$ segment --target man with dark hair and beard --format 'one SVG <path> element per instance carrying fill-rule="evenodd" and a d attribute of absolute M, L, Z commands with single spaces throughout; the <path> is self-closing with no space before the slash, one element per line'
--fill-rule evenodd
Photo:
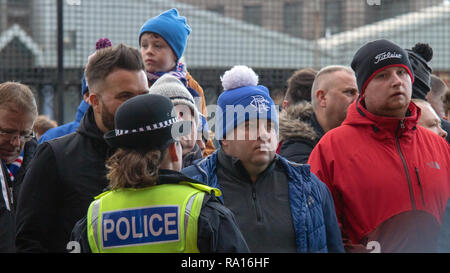
<path fill-rule="evenodd" d="M 114 129 L 114 116 L 117 109 L 124 101 L 135 96 L 148 93 L 148 85 L 143 63 L 139 50 L 120 44 L 118 46 L 101 49 L 89 59 L 85 72 L 90 92 L 89 97 L 90 106 L 83 118 L 76 132 L 41 144 L 38 149 L 24 180 L 17 207 L 17 224 L 16 247 L 18 252 L 60 252 L 71 251 L 72 244 L 68 244 L 71 232 L 76 222 L 84 216 L 93 198 L 102 192 L 108 184 L 106 177 L 105 161 L 114 151 L 110 150 L 103 137 L 104 133 Z"/>

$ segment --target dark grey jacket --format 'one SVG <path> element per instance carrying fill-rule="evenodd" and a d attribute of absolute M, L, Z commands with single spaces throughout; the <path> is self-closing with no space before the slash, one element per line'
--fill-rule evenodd
<path fill-rule="evenodd" d="M 238 159 L 227 156 L 221 148 L 219 150 L 193 165 L 182 170 L 184 174 L 205 184 L 222 190 L 224 203 L 235 215 L 239 226 L 252 252 L 343 252 L 342 238 L 336 217 L 332 196 L 325 184 L 309 171 L 309 165 L 302 165 L 291 162 L 280 156 L 276 155 L 273 161 L 258 177 L 253 183 Z"/>
<path fill-rule="evenodd" d="M 221 148 L 218 153 L 217 175 L 223 195 L 224 202 L 236 215 L 238 223 L 245 238 L 252 252 L 270 252 L 274 253 L 279 252 L 285 253 L 290 252 L 295 253 L 297 250 L 296 239 L 292 216 L 290 209 L 288 179 L 282 167 L 277 165 L 277 161 L 275 159 L 262 174 L 261 173 L 256 182 L 252 182 L 247 172 L 238 159 L 226 155 Z"/>

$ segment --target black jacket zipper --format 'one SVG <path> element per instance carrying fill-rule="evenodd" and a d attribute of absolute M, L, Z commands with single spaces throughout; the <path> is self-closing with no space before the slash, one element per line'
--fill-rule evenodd
<path fill-rule="evenodd" d="M 252 188 L 252 195 L 253 203 L 254 205 L 257 218 L 257 222 L 261 222 L 262 217 L 261 214 L 260 208 L 258 204 L 257 199 L 255 183 L 253 183 L 251 184 Z"/>
<path fill-rule="evenodd" d="M 421 181 L 417 167 L 415 167 L 415 172 L 418 180 L 418 184 L 420 189 L 422 201 L 423 206 L 425 207 L 426 204 L 425 203 L 423 190 L 422 186 Z"/>
<path fill-rule="evenodd" d="M 409 173 L 408 167 L 407 166 L 406 161 L 401 150 L 399 140 L 399 134 L 400 128 L 405 128 L 403 121 L 404 120 L 400 120 L 398 130 L 397 128 L 396 137 L 396 147 L 402 161 L 405 173 L 406 173 L 410 196 L 413 209 L 414 210 L 416 210 L 416 205 L 413 191 L 411 179 Z"/>

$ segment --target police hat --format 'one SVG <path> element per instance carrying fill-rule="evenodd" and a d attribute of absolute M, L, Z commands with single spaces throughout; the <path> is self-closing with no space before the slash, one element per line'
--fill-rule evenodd
<path fill-rule="evenodd" d="M 108 145 L 114 148 L 121 148 L 151 150 L 153 149 L 164 150 L 180 136 L 188 134 L 190 126 L 181 126 L 184 122 L 179 122 L 176 116 L 173 104 L 169 98 L 160 95 L 152 94 L 144 94 L 132 98 L 126 101 L 117 109 L 115 117 L 115 130 L 110 131 L 105 134 L 104 138 Z M 179 128 L 184 129 L 180 132 Z M 174 124 L 178 126 L 173 128 Z"/>

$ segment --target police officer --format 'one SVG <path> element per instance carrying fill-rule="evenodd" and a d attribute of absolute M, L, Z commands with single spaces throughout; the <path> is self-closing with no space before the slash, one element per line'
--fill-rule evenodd
<path fill-rule="evenodd" d="M 161 252 L 165 253 L 180 252 L 249 252 L 247 245 L 234 219 L 232 212 L 223 206 L 217 197 L 221 195 L 220 190 L 206 186 L 181 174 L 182 149 L 177 137 L 183 135 L 183 124 L 177 120 L 171 99 L 160 95 L 146 94 L 129 99 L 118 108 L 115 118 L 115 130 L 106 133 L 104 137 L 109 146 L 118 150 L 108 159 L 106 165 L 108 170 L 109 190 L 96 197 L 89 207 L 86 217 L 77 223 L 72 233 L 72 240 L 78 242 L 81 251 L 98 253 L 109 252 Z"/>

